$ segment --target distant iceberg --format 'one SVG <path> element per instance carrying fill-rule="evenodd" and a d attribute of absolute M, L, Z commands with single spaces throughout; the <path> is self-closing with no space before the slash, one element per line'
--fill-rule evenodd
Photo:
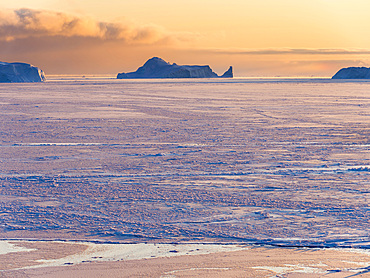
<path fill-rule="evenodd" d="M 350 67 L 346 68 L 343 68 L 338 71 L 332 78 L 333 79 L 370 79 L 370 68 L 364 67 Z"/>
<path fill-rule="evenodd" d="M 12 63 L 0 62 L 0 83 L 26 82 L 41 82 L 45 81 L 45 77 L 42 70 L 32 65 L 24 63 Z"/>
<path fill-rule="evenodd" d="M 233 78 L 233 69 L 231 65 L 228 70 L 221 76 L 219 77 L 224 78 Z"/>
<path fill-rule="evenodd" d="M 183 65 L 171 64 L 158 57 L 153 57 L 146 62 L 143 66 L 137 69 L 137 71 L 128 73 L 119 73 L 117 76 L 118 79 L 125 79 L 148 78 L 233 78 L 233 70 L 231 66 L 223 75 L 219 76 L 214 72 L 212 70 L 208 65 L 204 66 L 192 65 Z"/>

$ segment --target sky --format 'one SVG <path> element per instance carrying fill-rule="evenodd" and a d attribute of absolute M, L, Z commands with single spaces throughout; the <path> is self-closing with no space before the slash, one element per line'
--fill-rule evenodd
<path fill-rule="evenodd" d="M 0 0 L 0 61 L 12 62 L 19 61 L 30 63 L 43 69 L 46 74 L 111 74 L 134 71 L 151 57 L 158 56 L 171 63 L 186 64 L 210 65 L 218 74 L 222 74 L 231 64 L 234 68 L 234 74 L 241 77 L 312 76 L 331 76 L 342 67 L 355 66 L 370 66 L 370 18 L 368 14 L 370 7 L 370 0 L 312 0 L 308 1 L 286 0 L 231 0 L 227 1 L 213 0 L 135 0 L 31 0 Z"/>

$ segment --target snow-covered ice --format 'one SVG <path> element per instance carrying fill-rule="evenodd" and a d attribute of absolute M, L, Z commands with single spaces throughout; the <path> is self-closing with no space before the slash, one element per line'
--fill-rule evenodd
<path fill-rule="evenodd" d="M 24 252 L 29 252 L 34 250 L 36 249 L 30 249 L 23 247 L 16 246 L 16 244 L 5 241 L 0 241 L 0 255 L 9 254 L 7 253 Z"/>
<path fill-rule="evenodd" d="M 0 84 L 1 119 L 0 128 L 0 203 L 1 207 L 0 232 L 3 238 L 11 237 L 77 239 L 124 242 L 236 241 L 250 243 L 262 243 L 285 246 L 369 247 L 369 171 L 370 83 L 327 80 L 254 80 L 247 79 L 157 80 L 75 79 L 62 80 L 54 79 L 43 84 Z"/>

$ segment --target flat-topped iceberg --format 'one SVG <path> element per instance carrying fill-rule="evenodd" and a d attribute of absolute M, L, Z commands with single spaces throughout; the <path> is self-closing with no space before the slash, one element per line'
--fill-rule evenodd
<path fill-rule="evenodd" d="M 346 68 L 343 68 L 338 71 L 332 78 L 333 79 L 370 79 L 370 68 L 364 67 L 350 67 Z"/>
<path fill-rule="evenodd" d="M 12 63 L 0 62 L 0 83 L 27 82 L 41 82 L 45 81 L 45 77 L 43 71 L 37 67 L 29 64 L 23 63 Z"/>
<path fill-rule="evenodd" d="M 233 71 L 231 66 L 223 75 L 219 76 L 214 72 L 212 70 L 208 65 L 204 66 L 192 65 L 178 65 L 175 63 L 171 64 L 158 57 L 153 57 L 146 62 L 143 66 L 137 69 L 137 71 L 128 73 L 119 73 L 117 76 L 118 79 L 125 79 L 148 78 L 220 78 L 218 77 L 227 78 L 233 78 Z"/>

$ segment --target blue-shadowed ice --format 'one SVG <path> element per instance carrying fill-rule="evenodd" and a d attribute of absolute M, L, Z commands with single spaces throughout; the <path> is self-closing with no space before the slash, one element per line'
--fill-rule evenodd
<path fill-rule="evenodd" d="M 334 247 L 349 246 L 369 248 L 370 146 L 370 83 L 327 80 L 212 79 L 196 80 L 119 80 L 104 78 L 51 78 L 44 84 L 0 84 L 1 119 L 0 124 L 0 234 L 2 238 L 67 239 L 79 239 L 112 242 L 232 242 L 263 243 L 287 246 L 321 246 Z"/>

